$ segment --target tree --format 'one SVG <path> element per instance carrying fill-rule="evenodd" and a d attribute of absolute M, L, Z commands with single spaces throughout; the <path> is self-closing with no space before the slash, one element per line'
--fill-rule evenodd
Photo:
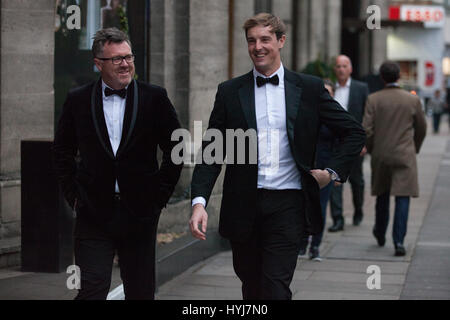
<path fill-rule="evenodd" d="M 307 74 L 316 76 L 321 78 L 324 79 L 328 78 L 334 82 L 336 81 L 336 79 L 332 65 L 327 63 L 323 61 L 319 58 L 317 58 L 317 59 L 313 61 L 308 63 L 301 72 Z"/>

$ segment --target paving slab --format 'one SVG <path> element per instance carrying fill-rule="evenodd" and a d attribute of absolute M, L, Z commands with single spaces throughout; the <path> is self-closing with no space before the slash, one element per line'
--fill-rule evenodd
<path fill-rule="evenodd" d="M 409 264 L 408 262 L 403 262 L 397 261 L 393 262 L 385 261 L 363 260 L 365 261 L 357 260 L 345 260 L 324 258 L 322 262 L 318 262 L 307 260 L 299 266 L 297 266 L 298 270 L 326 271 L 337 272 L 346 272 L 359 273 L 366 272 L 368 267 L 372 265 L 378 265 L 382 271 L 382 274 L 397 274 L 402 275 L 406 274 Z"/>
<path fill-rule="evenodd" d="M 193 274 L 186 279 L 184 283 L 188 284 L 208 286 L 216 287 L 233 288 L 241 288 L 241 281 L 235 276 L 209 276 Z M 162 292 L 162 290 L 159 291 Z"/>
<path fill-rule="evenodd" d="M 365 271 L 360 273 L 350 272 L 341 272 L 319 271 L 314 271 L 310 277 L 305 280 L 309 280 L 330 281 L 336 282 L 357 283 L 366 283 L 368 275 Z M 405 275 L 400 275 L 396 274 L 392 275 L 386 274 L 382 271 L 381 283 L 382 285 L 387 284 L 402 285 L 405 280 Z"/>
<path fill-rule="evenodd" d="M 293 300 L 398 300 L 398 296 L 394 295 L 374 295 L 368 294 L 341 292 L 332 292 L 322 291 L 318 292 L 310 291 L 303 291 L 299 292 L 293 296 Z"/>
<path fill-rule="evenodd" d="M 362 280 L 364 281 L 358 282 L 344 282 L 321 280 L 293 280 L 291 287 L 291 291 L 296 292 L 304 291 L 311 292 L 337 292 L 342 293 L 346 292 L 350 294 L 354 294 L 359 293 L 363 294 L 386 295 L 394 295 L 399 297 L 403 287 L 403 285 L 391 284 L 381 284 L 381 289 L 375 289 L 371 290 L 367 288 L 366 279 Z"/>

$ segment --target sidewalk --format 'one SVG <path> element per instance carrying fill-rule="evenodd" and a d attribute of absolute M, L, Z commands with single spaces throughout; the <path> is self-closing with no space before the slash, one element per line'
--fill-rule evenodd
<path fill-rule="evenodd" d="M 391 234 L 394 201 L 391 197 L 390 225 L 387 234 L 385 247 L 378 247 L 371 231 L 374 223 L 374 211 L 375 197 L 370 195 L 370 157 L 364 161 L 364 174 L 366 183 L 364 212 L 365 216 L 361 225 L 357 227 L 352 225 L 352 210 L 350 186 L 344 186 L 344 215 L 346 219 L 346 225 L 343 232 L 333 233 L 326 232 L 321 248 L 322 262 L 311 261 L 306 258 L 299 258 L 291 287 L 294 300 L 307 299 L 368 299 L 372 300 L 383 299 L 395 300 L 402 299 L 450 299 L 450 220 L 448 207 L 450 192 L 450 138 L 447 122 L 443 118 L 440 135 L 432 135 L 430 122 L 429 131 L 418 159 L 420 190 L 420 197 L 411 200 L 407 235 L 405 241 L 407 252 L 406 257 L 395 257 Z M 172 299 L 176 300 L 191 299 L 207 300 L 212 299 L 242 299 L 240 283 L 233 270 L 231 252 L 226 251 L 194 266 L 184 273 L 160 287 L 157 294 L 158 299 Z M 381 271 L 381 289 L 368 290 L 366 282 L 372 273 L 367 274 L 367 268 L 372 265 L 379 266 Z M 332 224 L 328 214 L 326 229 Z"/>
<path fill-rule="evenodd" d="M 352 226 L 352 209 L 349 185 L 344 186 L 344 215 L 347 221 L 344 232 L 332 233 L 326 232 L 321 247 L 322 262 L 314 262 L 304 258 L 299 258 L 291 287 L 294 299 L 425 299 L 429 298 L 442 299 L 450 299 L 450 220 L 448 206 L 450 194 L 450 138 L 446 118 L 441 122 L 441 135 L 434 135 L 429 131 L 418 159 L 420 190 L 420 197 L 411 200 L 407 235 L 405 241 L 407 252 L 406 257 L 395 257 L 391 236 L 393 208 L 394 201 L 391 200 L 391 216 L 385 247 L 379 248 L 371 232 L 374 221 L 374 206 L 375 198 L 370 195 L 370 157 L 364 161 L 364 172 L 366 184 L 364 219 L 361 225 L 357 227 Z M 157 294 L 157 299 L 164 300 L 208 300 L 212 299 L 237 300 L 242 299 L 240 283 L 233 270 L 231 252 L 227 250 L 193 266 L 188 270 L 159 288 Z M 74 299 L 77 290 L 68 290 L 65 285 L 69 274 L 22 273 L 19 268 L 0 269 L 0 299 L 52 299 L 61 300 Z M 381 289 L 368 290 L 366 283 L 368 278 L 367 268 L 372 265 L 379 266 L 381 271 Z M 121 283 L 118 268 L 114 268 L 111 290 Z M 328 214 L 326 229 L 332 224 Z"/>

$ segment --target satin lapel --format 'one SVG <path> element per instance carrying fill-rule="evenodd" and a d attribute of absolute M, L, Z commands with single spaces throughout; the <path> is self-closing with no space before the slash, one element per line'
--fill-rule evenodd
<path fill-rule="evenodd" d="M 285 69 L 285 88 L 286 110 L 286 123 L 288 136 L 290 141 L 293 142 L 294 140 L 294 129 L 300 107 L 302 88 L 298 86 L 298 82 L 294 74 L 292 74 L 289 70 Z"/>
<path fill-rule="evenodd" d="M 134 79 L 130 84 L 127 89 L 127 95 L 125 111 L 121 141 L 117 153 L 117 157 L 121 156 L 120 155 L 126 147 L 127 143 L 128 143 L 134 128 L 136 120 L 138 105 L 138 90 L 137 84 Z"/>
<path fill-rule="evenodd" d="M 254 81 L 253 72 L 249 72 L 246 76 L 241 86 L 238 91 L 239 93 L 239 97 L 242 109 L 248 125 L 248 128 L 257 129 L 256 119 L 255 106 L 254 85 Z"/>
<path fill-rule="evenodd" d="M 94 86 L 92 91 L 91 98 L 91 112 L 93 119 L 95 129 L 99 140 L 104 149 L 110 157 L 114 159 L 114 154 L 110 142 L 103 110 L 103 104 L 102 91 L 101 80 L 99 79 Z"/>

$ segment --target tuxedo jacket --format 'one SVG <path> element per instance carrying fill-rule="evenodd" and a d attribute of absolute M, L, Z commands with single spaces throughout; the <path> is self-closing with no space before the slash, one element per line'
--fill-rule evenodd
<path fill-rule="evenodd" d="M 169 100 L 165 89 L 137 81 L 132 81 L 128 87 L 121 141 L 115 156 L 112 150 L 103 111 L 102 86 L 100 80 L 70 91 L 66 99 L 56 131 L 53 149 L 56 172 L 66 200 L 73 207 L 77 198 L 77 217 L 84 220 L 103 224 L 109 220 L 112 214 L 116 178 L 117 179 L 122 201 L 130 213 L 140 219 L 150 219 L 165 206 L 172 193 L 180 175 L 182 165 L 175 165 L 171 160 L 171 151 L 176 143 L 171 141 L 172 131 L 180 127 L 174 108 Z M 157 146 L 162 150 L 162 161 L 159 167 L 157 159 Z M 76 156 L 79 161 L 75 161 Z"/>
<path fill-rule="evenodd" d="M 310 172 L 313 168 L 320 125 L 324 124 L 337 136 L 341 138 L 341 148 L 328 165 L 339 175 L 341 180 L 345 182 L 353 164 L 364 145 L 365 133 L 360 124 L 331 97 L 319 78 L 295 73 L 285 69 L 286 127 L 291 151 L 301 176 L 301 184 L 306 198 L 305 205 L 307 222 L 312 234 L 321 232 L 323 227 L 323 219 L 321 215 L 318 184 Z M 246 164 L 227 164 L 225 174 L 219 224 L 219 231 L 222 236 L 234 241 L 244 241 L 251 233 L 256 215 L 258 164 L 252 164 L 246 155 Z M 225 129 L 257 129 L 255 110 L 254 83 L 253 71 L 242 76 L 222 83 L 218 87 L 214 107 L 209 120 L 209 128 L 219 129 L 225 135 Z M 221 164 L 201 164 L 195 165 L 191 187 L 191 198 L 202 196 L 208 201 L 217 178 L 221 170 Z M 209 143 L 204 141 L 202 147 L 206 147 Z M 251 146 L 247 142 L 246 153 Z M 228 153 L 225 147 L 224 154 Z"/>
<path fill-rule="evenodd" d="M 364 114 L 366 101 L 369 94 L 369 90 L 367 84 L 363 82 L 351 79 L 349 94 L 348 107 L 347 109 L 350 114 L 352 114 L 359 123 L 362 123 Z"/>
<path fill-rule="evenodd" d="M 362 123 L 365 110 L 365 105 L 369 94 L 369 90 L 367 84 L 363 82 L 357 80 L 351 79 L 348 103 L 347 110 L 361 125 Z M 339 141 L 327 127 L 323 126 L 321 128 L 321 135 L 322 139 L 319 139 L 319 153 L 325 157 L 318 156 L 318 161 L 317 163 L 318 167 L 323 167 L 326 161 L 323 161 L 324 157 L 328 159 L 331 155 L 333 150 L 337 149 L 340 145 Z"/>

